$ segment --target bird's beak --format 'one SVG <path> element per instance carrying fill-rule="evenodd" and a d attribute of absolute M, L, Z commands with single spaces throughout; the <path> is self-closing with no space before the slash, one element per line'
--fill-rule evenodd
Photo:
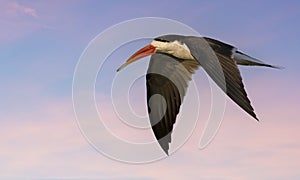
<path fill-rule="evenodd" d="M 121 70 L 131 63 L 144 57 L 154 54 L 156 51 L 156 47 L 150 44 L 146 46 L 136 52 L 122 65 L 117 69 L 117 72 Z"/>

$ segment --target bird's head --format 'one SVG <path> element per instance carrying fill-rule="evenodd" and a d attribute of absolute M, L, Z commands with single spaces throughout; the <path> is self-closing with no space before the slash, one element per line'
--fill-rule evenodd
<path fill-rule="evenodd" d="M 163 36 L 155 38 L 150 44 L 142 48 L 136 52 L 121 66 L 116 70 L 119 71 L 124 68 L 128 65 L 144 57 L 157 53 L 162 53 L 174 56 L 175 57 L 182 59 L 193 59 L 189 49 L 185 44 L 180 41 L 184 36 L 172 35 L 166 35 L 168 36 Z"/>

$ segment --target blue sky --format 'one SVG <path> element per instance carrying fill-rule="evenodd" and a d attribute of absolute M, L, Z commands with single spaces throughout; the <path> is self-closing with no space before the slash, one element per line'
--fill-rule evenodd
<path fill-rule="evenodd" d="M 171 2 L 157 1 L 92 1 L 55 1 L 1 0 L 0 5 L 0 78 L 1 82 L 0 125 L 1 148 L 0 155 L 0 178 L 89 178 L 120 179 L 127 178 L 164 179 L 171 173 L 175 180 L 190 174 L 190 179 L 252 179 L 258 177 L 264 179 L 298 179 L 300 175 L 298 171 L 300 159 L 300 144 L 296 137 L 299 137 L 298 128 L 300 124 L 298 115 L 300 95 L 299 72 L 299 31 L 300 3 L 296 1 L 175 1 Z M 259 126 L 229 100 L 224 121 L 214 143 L 202 151 L 197 150 L 196 144 L 201 133 L 203 123 L 198 125 L 197 130 L 183 148 L 169 158 L 156 163 L 136 166 L 121 163 L 108 159 L 95 151 L 84 139 L 77 126 L 72 107 L 72 81 L 75 68 L 81 54 L 90 41 L 97 35 L 109 27 L 125 20 L 147 16 L 170 18 L 188 25 L 198 31 L 201 35 L 212 37 L 237 46 L 240 50 L 269 63 L 286 67 L 282 70 L 242 67 L 241 70 L 247 91 L 257 112 L 264 120 Z M 194 78 L 197 83 L 205 82 L 200 71 Z M 120 57 L 116 64 L 122 64 L 128 57 Z M 102 94 L 100 99 L 107 99 L 106 94 Z M 208 90 L 202 87 L 201 92 L 205 93 Z M 127 52 L 129 57 L 133 52 Z M 257 177 L 252 172 L 258 172 Z"/>

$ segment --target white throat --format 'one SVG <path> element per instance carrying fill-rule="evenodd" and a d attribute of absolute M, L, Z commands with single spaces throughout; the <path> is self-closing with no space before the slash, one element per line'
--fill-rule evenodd
<path fill-rule="evenodd" d="M 164 53 L 169 54 L 178 58 L 183 59 L 194 59 L 194 58 L 191 54 L 190 50 L 187 45 L 178 41 L 168 42 L 163 42 L 154 40 L 154 41 L 151 42 L 151 46 L 152 45 L 156 47 L 156 51 Z"/>

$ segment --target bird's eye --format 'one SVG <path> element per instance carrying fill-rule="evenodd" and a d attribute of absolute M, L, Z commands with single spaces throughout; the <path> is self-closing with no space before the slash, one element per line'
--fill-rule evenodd
<path fill-rule="evenodd" d="M 170 41 L 163 39 L 157 38 L 153 39 L 156 41 L 165 42 L 170 42 Z"/>

